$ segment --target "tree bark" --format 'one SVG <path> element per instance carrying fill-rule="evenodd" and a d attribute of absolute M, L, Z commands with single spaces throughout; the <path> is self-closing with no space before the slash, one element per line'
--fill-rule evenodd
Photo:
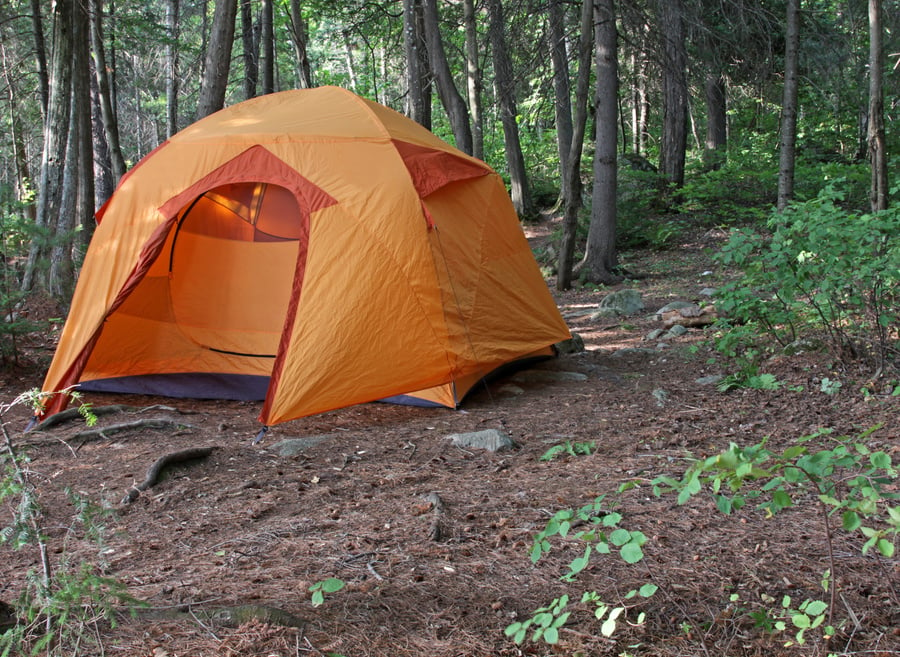
<path fill-rule="evenodd" d="M 44 35 L 43 20 L 41 12 L 41 0 L 31 0 L 32 26 L 35 45 L 35 56 L 37 67 L 42 111 L 42 115 L 46 120 L 49 102 L 49 77 L 47 65 L 47 53 Z"/>
<path fill-rule="evenodd" d="M 90 33 L 91 49 L 94 61 L 94 72 L 98 89 L 101 114 L 112 167 L 112 182 L 114 188 L 125 172 L 126 166 L 120 143 L 120 136 L 117 117 L 113 100 L 112 89 L 108 72 L 108 64 L 106 60 L 102 26 L 103 6 L 102 0 L 89 0 L 90 18 Z"/>
<path fill-rule="evenodd" d="M 677 187 L 683 186 L 684 180 L 687 139 L 687 103 L 688 95 L 686 71 L 687 55 L 686 51 L 683 0 L 659 0 L 659 11 L 663 43 L 663 77 L 662 81 L 663 103 L 663 130 L 660 149 L 660 170 L 666 179 Z"/>
<path fill-rule="evenodd" d="M 456 147 L 468 154 L 472 154 L 473 150 L 471 126 L 467 106 L 455 85 L 443 45 L 440 29 L 436 0 L 423 0 L 422 5 L 426 40 L 431 71 L 434 77 L 440 99 L 449 119 L 454 136 Z"/>
<path fill-rule="evenodd" d="M 217 0 L 199 97 L 196 118 L 200 119 L 221 109 L 224 105 L 234 37 L 237 0 Z"/>
<path fill-rule="evenodd" d="M 263 68 L 262 74 L 262 91 L 263 95 L 271 94 L 275 92 L 275 60 L 274 31 L 273 27 L 274 17 L 273 0 L 261 0 L 261 44 Z"/>
<path fill-rule="evenodd" d="M 550 0 L 548 7 L 548 31 L 550 42 L 549 47 L 553 71 L 555 101 L 555 116 L 561 185 L 558 206 L 565 207 L 565 195 L 571 186 L 566 179 L 570 170 L 568 159 L 572 143 L 573 131 L 569 68 L 565 29 L 565 9 L 562 0 Z"/>
<path fill-rule="evenodd" d="M 403 32 L 406 63 L 408 94 L 408 110 L 410 118 L 427 128 L 431 130 L 431 117 L 425 92 L 425 85 L 421 37 L 419 32 L 417 14 L 421 12 L 421 6 L 419 0 L 403 0 Z"/>
<path fill-rule="evenodd" d="M 299 88 L 310 88 L 314 86 L 308 52 L 308 32 L 307 23 L 303 17 L 300 0 L 291 0 L 290 7 L 290 32 L 295 54 Z"/>
<path fill-rule="evenodd" d="M 529 187 L 519 136 L 517 118 L 517 106 L 515 94 L 512 64 L 506 46 L 502 0 L 488 0 L 489 25 L 488 29 L 495 72 L 494 82 L 499 106 L 499 111 L 504 134 L 505 150 L 511 189 L 511 198 L 519 217 L 526 218 L 534 217 L 535 211 Z"/>
<path fill-rule="evenodd" d="M 566 200 L 557 276 L 557 289 L 561 291 L 569 289 L 571 284 L 578 220 L 582 207 L 581 159 L 587 120 L 587 106 L 589 90 L 592 48 L 594 37 L 593 22 L 594 0 L 583 0 L 578 51 L 578 73 L 576 89 L 572 139 L 568 161 L 570 170 L 566 178 L 569 188 L 564 195 Z"/>
<path fill-rule="evenodd" d="M 479 62 L 479 54 L 477 28 L 475 0 L 463 0 L 463 8 L 465 32 L 466 73 L 469 111 L 471 118 L 473 146 L 473 156 L 479 159 L 484 159 L 484 123 L 482 107 L 482 93 L 483 87 L 482 74 Z"/>
<path fill-rule="evenodd" d="M 53 38 L 50 68 L 50 93 L 46 120 L 44 127 L 44 140 L 35 224 L 44 238 L 39 237 L 32 242 L 26 263 L 22 286 L 23 291 L 31 291 L 36 285 L 48 291 L 49 285 L 47 259 L 50 253 L 49 238 L 55 234 L 61 206 L 68 138 L 72 81 L 72 55 L 73 49 L 72 26 L 74 0 L 56 0 L 53 11 Z"/>
<path fill-rule="evenodd" d="M 252 9 L 252 0 L 240 0 L 241 33 L 242 55 L 244 70 L 243 86 L 245 99 L 256 97 L 259 73 L 259 60 L 257 46 L 257 41 L 254 37 L 254 27 Z"/>
<path fill-rule="evenodd" d="M 781 134 L 777 204 L 777 210 L 784 210 L 793 198 L 797 117 L 798 79 L 799 39 L 799 8 L 800 0 L 787 0 L 786 13 L 785 63 L 783 97 L 781 117 Z"/>
<path fill-rule="evenodd" d="M 869 0 L 868 7 L 870 43 L 869 54 L 869 116 L 867 136 L 868 150 L 871 163 L 871 184 L 870 197 L 872 212 L 888 209 L 888 186 L 884 106 L 883 74 L 885 59 L 883 43 L 882 0 Z"/>
<path fill-rule="evenodd" d="M 705 96 L 707 112 L 707 122 L 704 157 L 707 168 L 711 170 L 719 169 L 725 162 L 727 146 L 727 112 L 725 79 L 719 75 L 710 75 L 705 82 Z"/>
<path fill-rule="evenodd" d="M 167 0 L 166 9 L 166 30 L 169 41 L 166 45 L 166 136 L 170 139 L 178 130 L 178 93 L 179 89 L 178 60 L 179 14 L 179 0 Z"/>
<path fill-rule="evenodd" d="M 622 279 L 615 271 L 617 267 L 616 234 L 617 213 L 616 204 L 618 146 L 617 141 L 618 85 L 617 42 L 615 8 L 613 0 L 598 0 L 595 5 L 594 18 L 595 31 L 596 99 L 595 119 L 596 141 L 594 160 L 594 181 L 592 197 L 592 211 L 585 256 L 579 268 L 579 277 L 587 282 L 608 284 L 618 282 Z"/>
<path fill-rule="evenodd" d="M 14 79 L 10 72 L 10 66 L 7 55 L 5 44 L 0 43 L 0 59 L 2 63 L 4 80 L 7 88 L 10 120 L 11 138 L 16 175 L 16 198 L 20 203 L 27 204 L 26 209 L 32 221 L 34 221 L 34 205 L 26 200 L 33 186 L 23 134 L 20 115 L 16 102 L 17 92 Z"/>

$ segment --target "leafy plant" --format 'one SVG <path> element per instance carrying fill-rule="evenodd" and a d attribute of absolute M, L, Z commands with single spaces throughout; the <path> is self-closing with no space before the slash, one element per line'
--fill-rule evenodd
<path fill-rule="evenodd" d="M 592 454 L 596 446 L 596 441 L 575 441 L 577 442 L 566 441 L 565 443 L 555 445 L 548 449 L 540 458 L 541 461 L 549 461 L 564 454 L 573 457 Z"/>
<path fill-rule="evenodd" d="M 307 591 L 311 592 L 311 600 L 313 607 L 318 607 L 324 603 L 325 595 L 337 592 L 344 588 L 345 582 L 340 579 L 331 577 L 317 582 L 310 586 Z"/>
<path fill-rule="evenodd" d="M 534 564 L 553 550 L 551 539 L 557 538 L 584 543 L 584 551 L 569 563 L 568 572 L 561 576 L 562 581 L 571 582 L 586 569 L 594 555 L 607 555 L 616 552 L 622 560 L 632 565 L 644 558 L 642 547 L 648 539 L 641 531 L 629 530 L 620 526 L 623 516 L 608 504 L 605 495 L 600 495 L 593 502 L 576 509 L 563 509 L 554 514 L 543 529 L 534 536 L 529 557 Z M 532 628 L 531 640 L 554 644 L 558 641 L 559 631 L 571 614 L 567 609 L 570 598 L 567 594 L 554 599 L 549 605 L 536 609 L 531 618 L 509 624 L 504 633 L 518 643 L 523 642 Z M 600 632 L 605 636 L 612 636 L 620 620 L 624 618 L 629 608 L 637 605 L 623 602 L 637 597 L 648 598 L 656 592 L 657 586 L 649 583 L 626 594 L 621 604 L 606 603 L 596 591 L 588 591 L 582 594 L 581 602 L 594 604 L 594 618 L 603 621 Z M 643 623 L 644 616 L 640 613 L 635 624 Z M 619 492 L 632 486 L 626 483 Z"/>
<path fill-rule="evenodd" d="M 853 361 L 867 362 L 878 376 L 895 361 L 900 349 L 900 244 L 900 205 L 875 214 L 854 214 L 839 207 L 841 194 L 833 184 L 813 200 L 795 205 L 769 219 L 770 236 L 746 229 L 735 231 L 716 259 L 722 264 L 742 270 L 743 277 L 721 287 L 716 294 L 718 314 L 724 318 L 716 347 L 727 356 L 741 359 L 748 368 L 774 343 L 783 347 L 801 338 L 821 336 L 831 355 L 845 363 Z"/>
<path fill-rule="evenodd" d="M 694 459 L 680 480 L 663 475 L 653 481 L 655 495 L 676 492 L 679 505 L 705 490 L 711 493 L 718 510 L 727 515 L 753 501 L 769 516 L 800 503 L 813 499 L 817 505 L 827 547 L 828 567 L 822 585 L 826 587 L 838 565 L 833 551 L 833 535 L 838 528 L 833 518 L 840 515 L 840 529 L 865 539 L 860 549 L 864 554 L 873 548 L 886 558 L 894 555 L 896 538 L 900 531 L 900 507 L 896 503 L 900 496 L 896 491 L 897 471 L 889 454 L 881 450 L 873 451 L 866 445 L 866 438 L 880 427 L 874 427 L 856 436 L 831 437 L 831 431 L 824 429 L 798 439 L 795 444 L 780 452 L 768 449 L 767 439 L 746 448 L 733 444 L 724 452 L 704 459 Z M 819 605 L 808 601 L 790 617 L 798 631 L 819 628 Z M 836 587 L 832 586 L 828 610 L 828 625 L 833 626 L 832 617 L 835 611 Z M 801 617 L 806 614 L 808 625 Z"/>
<path fill-rule="evenodd" d="M 44 526 L 44 511 L 39 502 L 39 488 L 26 455 L 17 450 L 4 418 L 11 408 L 21 404 L 39 407 L 44 394 L 30 390 L 8 404 L 0 406 L 0 431 L 4 440 L 3 451 L 0 460 L 5 464 L 5 475 L 0 482 L 0 501 L 5 501 L 12 514 L 12 522 L 0 529 L 0 542 L 9 544 L 16 550 L 35 549 L 40 567 L 26 574 L 24 589 L 14 605 L 17 625 L 0 636 L 0 657 L 20 653 L 29 648 L 30 654 L 67 655 L 82 644 L 95 642 L 95 625 L 102 620 L 114 622 L 113 609 L 116 604 L 139 605 L 121 583 L 105 574 L 102 552 L 107 523 L 113 511 L 67 489 L 67 495 L 76 511 L 59 544 L 52 543 Z M 97 548 L 97 562 L 75 562 L 66 547 L 72 540 L 88 541 Z M 96 421 L 88 405 L 80 404 L 79 409 L 89 423 Z M 56 561 L 50 555 L 60 554 Z M 77 393 L 70 393 L 77 402 Z"/>

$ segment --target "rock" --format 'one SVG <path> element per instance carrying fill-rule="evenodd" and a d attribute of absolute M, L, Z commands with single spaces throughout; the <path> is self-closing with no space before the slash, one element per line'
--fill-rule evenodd
<path fill-rule="evenodd" d="M 670 328 L 676 325 L 680 325 L 685 327 L 704 326 L 714 323 L 717 317 L 715 307 L 711 305 L 702 307 L 693 304 L 675 310 L 667 311 L 659 315 L 665 327 Z"/>
<path fill-rule="evenodd" d="M 720 381 L 724 379 L 724 375 L 718 374 L 716 375 L 710 375 L 699 378 L 695 380 L 695 383 L 702 386 L 714 385 L 719 383 Z"/>
<path fill-rule="evenodd" d="M 502 385 L 498 388 L 497 393 L 503 395 L 516 396 L 520 395 L 524 393 L 524 389 L 516 385 L 509 383 Z"/>
<path fill-rule="evenodd" d="M 680 324 L 675 324 L 670 328 L 666 334 L 667 337 L 679 337 L 683 335 L 688 332 L 688 329 L 684 326 Z"/>
<path fill-rule="evenodd" d="M 657 406 L 662 407 L 665 405 L 669 398 L 669 394 L 666 390 L 659 388 L 653 390 L 651 394 L 655 398 L 657 402 Z"/>
<path fill-rule="evenodd" d="M 699 295 L 706 297 L 710 297 L 714 296 L 716 292 L 716 288 L 707 287 L 700 290 Z"/>
<path fill-rule="evenodd" d="M 515 444 L 507 434 L 495 429 L 489 429 L 476 432 L 457 434 L 453 434 L 449 436 L 454 446 L 465 448 L 475 448 L 484 449 L 493 452 L 514 448 Z"/>
<path fill-rule="evenodd" d="M 556 382 L 579 381 L 584 381 L 588 379 L 588 375 L 578 372 L 530 369 L 519 372 L 512 376 L 511 380 L 517 383 L 539 383 Z"/>
<path fill-rule="evenodd" d="M 824 343 L 820 340 L 815 338 L 802 338 L 787 345 L 782 349 L 785 356 L 793 356 L 804 353 L 823 351 L 824 347 Z"/>
<path fill-rule="evenodd" d="M 659 329 L 659 328 L 652 331 L 645 336 L 644 340 L 649 342 L 657 340 L 667 332 L 663 329 Z"/>
<path fill-rule="evenodd" d="M 569 339 L 555 344 L 554 346 L 558 354 L 561 355 L 584 352 L 585 348 L 583 339 L 578 333 L 572 333 L 572 337 Z"/>
<path fill-rule="evenodd" d="M 642 298 L 642 294 L 637 290 L 631 289 L 623 289 L 611 293 L 604 298 L 599 305 L 600 310 L 610 309 L 621 315 L 632 315 L 644 310 L 645 306 Z"/>
<path fill-rule="evenodd" d="M 673 301 L 659 309 L 656 314 L 657 319 L 661 318 L 662 315 L 669 312 L 683 309 L 684 308 L 694 307 L 696 304 L 691 303 L 686 301 Z"/>
<path fill-rule="evenodd" d="M 334 437 L 333 433 L 324 435 L 301 438 L 288 438 L 273 444 L 270 449 L 276 450 L 280 456 L 285 457 L 295 456 L 316 445 L 329 439 Z"/>

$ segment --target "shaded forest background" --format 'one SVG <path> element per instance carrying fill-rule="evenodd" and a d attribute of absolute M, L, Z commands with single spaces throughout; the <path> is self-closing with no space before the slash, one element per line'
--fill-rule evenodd
<path fill-rule="evenodd" d="M 888 165 L 897 133 L 900 45 L 897 41 L 900 7 L 896 1 L 686 0 L 632 2 L 543 0 L 379 1 L 335 3 L 294 0 L 220 0 L 215 2 L 76 0 L 8 0 L 0 5 L 2 79 L 0 188 L 7 304 L 33 288 L 47 293 L 65 308 L 74 286 L 80 259 L 92 231 L 94 211 L 109 197 L 122 174 L 181 127 L 225 105 L 283 89 L 331 84 L 343 86 L 406 113 L 458 147 L 487 161 L 507 178 L 514 204 L 525 221 L 552 207 L 567 218 L 553 247 L 543 257 L 561 290 L 569 286 L 573 269 L 582 282 L 613 282 L 621 277 L 616 248 L 639 241 L 662 244 L 679 230 L 679 213 L 689 212 L 714 225 L 759 220 L 796 197 L 806 201 L 839 179 L 853 207 L 885 208 L 889 199 Z"/>

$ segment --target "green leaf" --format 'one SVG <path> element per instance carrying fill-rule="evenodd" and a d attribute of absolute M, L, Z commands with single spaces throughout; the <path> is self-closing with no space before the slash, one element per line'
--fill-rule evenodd
<path fill-rule="evenodd" d="M 633 564 L 639 562 L 643 557 L 643 553 L 641 547 L 637 543 L 631 542 L 622 546 L 620 550 L 620 556 L 626 563 Z"/>
<path fill-rule="evenodd" d="M 612 532 L 609 537 L 609 542 L 616 546 L 620 546 L 624 545 L 632 540 L 631 533 L 625 529 L 619 528 Z"/>
<path fill-rule="evenodd" d="M 805 609 L 805 612 L 811 616 L 817 616 L 825 612 L 828 607 L 827 603 L 823 601 L 817 600 L 811 600 Z"/>
<path fill-rule="evenodd" d="M 340 590 L 345 586 L 345 582 L 343 580 L 336 578 L 328 578 L 322 582 L 322 590 L 327 593 L 332 593 L 336 592 Z"/>
<path fill-rule="evenodd" d="M 809 628 L 811 623 L 809 616 L 804 613 L 799 613 L 792 615 L 791 620 L 795 627 L 802 629 Z"/>
<path fill-rule="evenodd" d="M 893 557 L 895 549 L 893 543 L 884 538 L 880 538 L 876 543 L 876 546 L 879 552 L 884 556 L 888 558 Z"/>
<path fill-rule="evenodd" d="M 642 586 L 639 590 L 639 594 L 644 598 L 648 598 L 655 594 L 658 589 L 658 585 L 651 583 L 647 583 Z"/>
<path fill-rule="evenodd" d="M 559 637 L 557 628 L 553 627 L 549 627 L 544 630 L 543 635 L 543 639 L 547 644 L 554 645 L 558 643 Z"/>
<path fill-rule="evenodd" d="M 850 532 L 854 531 L 861 526 L 862 522 L 858 514 L 854 511 L 845 511 L 842 515 L 842 525 L 844 530 Z"/>
<path fill-rule="evenodd" d="M 891 456 L 884 452 L 880 451 L 870 455 L 870 461 L 873 467 L 884 469 L 890 469 L 892 464 Z"/>

